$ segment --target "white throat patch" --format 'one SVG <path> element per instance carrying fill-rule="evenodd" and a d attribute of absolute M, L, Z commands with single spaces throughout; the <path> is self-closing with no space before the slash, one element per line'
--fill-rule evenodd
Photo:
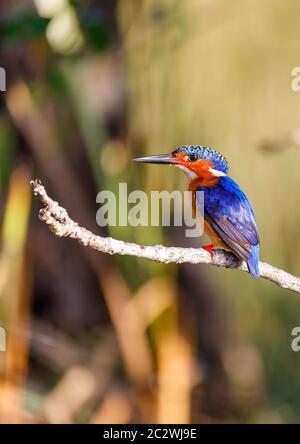
<path fill-rule="evenodd" d="M 216 177 L 220 177 L 225 176 L 227 175 L 223 172 L 222 171 L 211 168 L 209 168 L 209 171 Z"/>
<path fill-rule="evenodd" d="M 195 179 L 197 176 L 197 174 L 191 170 L 186 167 L 182 165 L 174 165 L 179 168 L 191 179 Z"/>

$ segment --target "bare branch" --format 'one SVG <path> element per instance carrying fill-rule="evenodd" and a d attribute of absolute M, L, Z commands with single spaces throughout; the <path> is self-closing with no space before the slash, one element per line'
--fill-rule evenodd
<path fill-rule="evenodd" d="M 148 259 L 162 263 L 180 263 L 203 264 L 209 264 L 227 268 L 233 268 L 247 272 L 247 267 L 245 263 L 238 260 L 233 254 L 220 250 L 216 250 L 213 259 L 205 249 L 169 247 L 159 245 L 151 246 L 145 246 L 133 243 L 126 242 L 108 237 L 97 236 L 74 221 L 69 216 L 66 210 L 48 196 L 44 187 L 39 180 L 31 181 L 34 194 L 39 197 L 44 206 L 40 211 L 39 215 L 40 219 L 46 223 L 54 234 L 59 237 L 69 237 L 78 240 L 82 245 L 87 246 L 104 253 L 111 254 L 129 255 Z M 300 278 L 292 275 L 282 270 L 261 261 L 259 267 L 261 277 L 273 282 L 282 287 L 300 294 Z"/>

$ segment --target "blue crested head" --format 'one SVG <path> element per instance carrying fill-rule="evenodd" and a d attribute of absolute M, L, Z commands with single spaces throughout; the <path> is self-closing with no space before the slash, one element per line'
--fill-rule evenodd
<path fill-rule="evenodd" d="M 189 146 L 180 147 L 174 150 L 171 154 L 175 155 L 182 152 L 189 156 L 190 160 L 195 161 L 199 159 L 206 160 L 212 162 L 213 168 L 222 172 L 226 174 L 229 167 L 227 161 L 224 156 L 215 150 L 211 148 L 205 146 L 197 145 L 187 145 Z"/>

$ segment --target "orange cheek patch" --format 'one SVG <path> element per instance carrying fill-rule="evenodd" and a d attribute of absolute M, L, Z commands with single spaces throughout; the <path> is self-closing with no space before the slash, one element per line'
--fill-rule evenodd
<path fill-rule="evenodd" d="M 189 188 L 191 190 L 195 190 L 199 186 L 215 186 L 218 182 L 219 178 L 215 176 L 209 170 L 213 167 L 213 163 L 207 160 L 200 159 L 196 161 L 192 162 L 187 159 L 189 159 L 187 154 L 183 152 L 176 153 L 176 159 L 179 165 L 184 167 L 188 169 L 194 173 L 197 177 L 191 181 Z"/>
<path fill-rule="evenodd" d="M 196 191 L 197 187 L 201 186 L 208 187 L 216 186 L 220 178 L 215 176 L 208 170 L 212 167 L 212 163 L 208 161 L 202 160 L 195 162 L 195 165 L 192 165 L 192 169 L 190 164 L 188 166 L 197 176 L 196 178 L 191 181 L 189 185 L 189 189 L 194 192 Z"/>
<path fill-rule="evenodd" d="M 189 163 L 189 167 L 200 177 L 206 178 L 210 178 L 212 175 L 210 171 L 209 170 L 212 166 L 213 165 L 212 162 L 205 160 L 197 160 L 199 161 Z"/>
<path fill-rule="evenodd" d="M 180 161 L 181 164 L 183 162 L 188 163 L 186 162 L 187 156 L 184 152 L 180 152 L 176 154 L 176 158 L 179 162 Z"/>
<path fill-rule="evenodd" d="M 213 164 L 209 161 L 200 159 L 200 160 L 193 162 L 188 161 L 189 160 L 183 160 L 179 163 L 195 173 L 199 179 L 205 180 L 215 178 L 211 172 L 209 170 L 212 166 Z"/>

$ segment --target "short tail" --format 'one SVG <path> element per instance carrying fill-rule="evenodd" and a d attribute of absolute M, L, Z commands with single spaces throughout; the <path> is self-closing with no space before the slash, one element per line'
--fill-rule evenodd
<path fill-rule="evenodd" d="M 260 274 L 259 273 L 259 244 L 256 245 L 251 247 L 251 249 L 249 257 L 247 263 L 248 269 L 251 274 L 254 278 L 259 278 Z"/>

